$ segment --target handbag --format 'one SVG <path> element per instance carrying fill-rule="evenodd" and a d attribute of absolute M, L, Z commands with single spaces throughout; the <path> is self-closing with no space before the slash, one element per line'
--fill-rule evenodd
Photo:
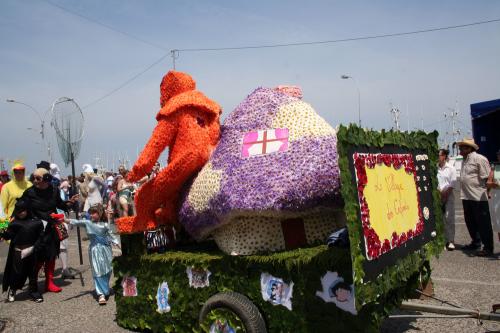
<path fill-rule="evenodd" d="M 56 232 L 60 241 L 61 241 L 68 238 L 69 236 L 68 232 L 65 226 L 64 227 L 64 222 L 57 221 L 54 225 Z"/>
<path fill-rule="evenodd" d="M 55 223 L 54 224 L 54 228 L 60 241 L 61 241 L 68 238 L 69 236 L 68 232 L 65 226 L 64 225 L 64 214 L 51 214 L 50 216 L 54 219 Z"/>

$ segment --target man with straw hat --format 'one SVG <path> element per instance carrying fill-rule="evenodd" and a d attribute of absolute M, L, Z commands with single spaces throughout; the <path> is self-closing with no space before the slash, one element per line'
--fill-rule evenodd
<path fill-rule="evenodd" d="M 3 186 L 1 192 L 0 196 L 1 202 L 6 218 L 10 218 L 14 209 L 15 205 L 17 199 L 21 197 L 25 190 L 32 186 L 32 183 L 27 180 L 25 176 L 25 168 L 22 161 L 14 161 L 12 169 L 13 175 L 14 173 L 14 178 Z"/>
<path fill-rule="evenodd" d="M 490 173 L 490 165 L 486 157 L 476 152 L 479 148 L 472 138 L 465 138 L 457 143 L 460 153 L 463 157 L 463 161 L 460 175 L 461 189 L 461 197 L 463 205 L 465 223 L 472 240 L 470 244 L 463 248 L 467 250 L 478 250 L 483 243 L 483 249 L 476 253 L 479 256 L 493 256 L 493 236 L 490 213 L 489 212 L 487 188 L 486 183 Z"/>

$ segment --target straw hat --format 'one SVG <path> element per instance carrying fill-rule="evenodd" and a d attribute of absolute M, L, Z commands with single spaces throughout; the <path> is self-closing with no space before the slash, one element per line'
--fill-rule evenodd
<path fill-rule="evenodd" d="M 457 142 L 457 145 L 460 146 L 468 146 L 472 148 L 477 151 L 479 148 L 479 147 L 475 142 L 473 138 L 465 138 L 461 141 Z"/>

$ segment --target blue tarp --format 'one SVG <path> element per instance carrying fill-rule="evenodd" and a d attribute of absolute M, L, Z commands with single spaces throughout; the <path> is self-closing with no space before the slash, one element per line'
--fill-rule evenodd
<path fill-rule="evenodd" d="M 473 119 L 485 116 L 491 112 L 500 111 L 500 98 L 495 100 L 488 101 L 476 103 L 470 105 L 471 109 L 471 113 L 472 119 Z"/>
<path fill-rule="evenodd" d="M 472 129 L 475 142 L 479 145 L 479 152 L 487 157 L 491 162 L 496 161 L 496 153 L 500 148 L 500 99 L 494 100 L 471 104 Z"/>

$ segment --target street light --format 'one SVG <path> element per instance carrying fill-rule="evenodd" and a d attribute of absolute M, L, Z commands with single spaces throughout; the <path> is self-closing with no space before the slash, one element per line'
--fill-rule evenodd
<path fill-rule="evenodd" d="M 45 122 L 41 115 L 39 111 L 32 106 L 26 103 L 12 99 L 6 99 L 6 102 L 10 103 L 14 103 L 23 105 L 29 108 L 30 109 L 36 114 L 40 121 L 40 134 L 43 142 L 45 143 L 45 135 L 44 130 Z M 50 161 L 51 159 L 51 154 L 50 145 L 48 142 L 47 147 L 48 157 Z"/>
<path fill-rule="evenodd" d="M 25 129 L 36 132 L 41 135 L 42 135 L 42 131 L 35 128 L 29 127 Z"/>
<path fill-rule="evenodd" d="M 347 75 L 343 74 L 345 75 L 341 75 L 341 79 L 352 79 L 355 83 L 357 89 L 358 95 L 358 124 L 360 128 L 361 126 L 361 120 L 360 103 L 360 93 L 359 86 L 357 81 L 354 77 Z"/>

